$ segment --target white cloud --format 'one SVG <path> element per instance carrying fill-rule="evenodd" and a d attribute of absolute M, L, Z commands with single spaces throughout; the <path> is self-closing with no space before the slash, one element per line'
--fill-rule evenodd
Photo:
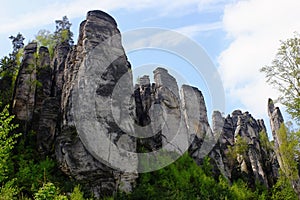
<path fill-rule="evenodd" d="M 52 23 L 54 20 L 66 15 L 70 18 L 80 17 L 85 15 L 87 11 L 91 10 L 100 9 L 108 12 L 113 10 L 122 9 L 126 9 L 130 11 L 146 9 L 152 9 L 154 13 L 160 16 L 173 15 L 181 15 L 197 11 L 197 8 L 201 5 L 216 5 L 223 0 L 214 1 L 208 0 L 188 0 L 184 1 L 180 0 L 175 0 L 171 3 L 167 0 L 154 1 L 152 0 L 116 0 L 112 1 L 108 0 L 77 0 L 60 2 L 62 1 L 40 1 L 34 0 L 32 4 L 22 3 L 16 0 L 11 0 L 9 3 L 3 4 L 3 10 L 5 11 L 0 13 L 0 23 L 1 21 L 0 33 L 10 33 L 14 31 L 18 31 Z M 19 4 L 18 9 L 14 6 Z"/>
<path fill-rule="evenodd" d="M 197 35 L 202 32 L 207 31 L 211 31 L 219 29 L 223 28 L 222 27 L 222 22 L 211 22 L 213 23 L 202 24 L 198 24 L 182 27 L 179 28 L 174 31 L 176 31 L 181 33 L 182 34 L 186 35 L 190 37 L 193 37 Z"/>
<path fill-rule="evenodd" d="M 264 75 L 259 72 L 260 68 L 271 63 L 275 56 L 280 44 L 279 40 L 284 40 L 293 36 L 295 31 L 300 31 L 300 0 L 249 0 L 247 1 L 240 1 L 226 6 L 223 18 L 223 26 L 229 37 L 232 41 L 228 48 L 223 51 L 219 58 L 219 69 L 223 79 L 225 88 L 229 95 L 228 98 L 234 98 L 243 104 L 247 110 L 251 111 L 255 116 L 262 117 L 266 116 L 266 102 L 268 97 L 276 98 L 278 93 L 265 83 Z"/>

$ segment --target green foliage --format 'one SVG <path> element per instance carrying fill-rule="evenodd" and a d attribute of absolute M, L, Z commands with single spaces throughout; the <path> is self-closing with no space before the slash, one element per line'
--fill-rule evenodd
<path fill-rule="evenodd" d="M 239 155 L 244 156 L 248 150 L 248 145 L 245 139 L 243 138 L 239 135 L 237 135 L 235 139 L 235 144 L 232 146 L 228 146 L 228 150 L 227 155 L 229 159 L 232 163 L 233 164 L 235 160 L 236 160 Z"/>
<path fill-rule="evenodd" d="M 282 123 L 279 130 L 277 135 L 279 143 L 279 146 L 277 150 L 279 151 L 280 157 L 282 164 L 281 169 L 283 173 L 283 175 L 287 177 L 288 179 L 292 181 L 297 180 L 299 179 L 298 172 L 298 168 L 296 159 L 297 155 L 296 152 L 300 151 L 299 150 L 299 140 L 294 137 L 298 136 L 293 132 L 289 132 L 285 125 Z"/>
<path fill-rule="evenodd" d="M 10 104 L 12 99 L 15 81 L 17 76 L 20 65 L 23 52 L 22 48 L 17 51 L 17 52 L 10 54 L 10 56 L 5 56 L 1 59 L 0 60 L 0 101 L 2 101 L 3 105 L 5 105 Z"/>
<path fill-rule="evenodd" d="M 12 40 L 13 48 L 13 53 L 11 54 L 15 54 L 19 51 L 18 50 L 24 47 L 24 41 L 25 39 L 21 33 L 19 33 L 15 36 L 11 36 L 8 38 Z"/>
<path fill-rule="evenodd" d="M 18 190 L 15 186 L 15 182 L 14 181 L 16 180 L 12 180 L 8 181 L 5 185 L 0 188 L 0 200 L 11 200 L 16 199 L 17 193 L 18 195 Z"/>
<path fill-rule="evenodd" d="M 272 144 L 269 140 L 266 132 L 264 130 L 260 132 L 259 133 L 259 140 L 262 148 L 264 148 L 267 152 L 268 150 L 268 152 L 273 150 L 274 149 Z"/>
<path fill-rule="evenodd" d="M 53 34 L 48 30 L 42 29 L 44 30 L 40 30 L 35 37 L 36 42 L 37 40 L 38 46 L 43 46 L 48 48 L 50 56 L 50 58 L 53 58 L 54 50 L 54 48 L 56 44 L 56 42 L 54 38 L 54 34 Z"/>
<path fill-rule="evenodd" d="M 73 191 L 70 196 L 70 200 L 84 200 L 84 196 L 82 192 L 81 193 L 81 189 L 79 185 L 78 185 L 76 186 L 75 186 Z"/>
<path fill-rule="evenodd" d="M 21 61 L 23 53 L 23 48 L 24 44 L 23 42 L 25 38 L 21 35 L 23 34 L 18 33 L 16 37 L 12 36 L 8 37 L 12 40 L 13 50 L 14 51 L 8 55 L 10 56 L 4 56 L 4 57 L 0 59 L 0 101 L 2 101 L 3 105 L 7 105 L 11 103 L 12 97 L 13 96 L 14 84 L 17 76 Z M 0 106 L 0 109 L 4 108 Z"/>
<path fill-rule="evenodd" d="M 272 190 L 272 194 L 271 199 L 274 200 L 296 200 L 298 199 L 297 195 L 293 189 L 293 188 L 290 181 L 284 176 L 280 176 L 280 177 L 277 182 L 273 187 Z"/>
<path fill-rule="evenodd" d="M 67 16 L 63 16 L 62 20 L 55 20 L 56 25 L 56 29 L 54 33 L 54 38 L 57 44 L 60 43 L 66 42 L 70 44 L 71 45 L 73 45 L 74 42 L 72 38 L 73 36 L 73 34 L 70 29 L 72 24 L 70 22 Z"/>
<path fill-rule="evenodd" d="M 287 107 L 287 112 L 295 119 L 298 124 L 300 123 L 300 61 L 300 36 L 296 32 L 294 37 L 286 40 L 287 41 L 281 41 L 281 45 L 274 60 L 273 59 L 272 65 L 263 67 L 260 71 L 265 73 L 267 80 L 267 82 L 275 88 L 281 93 L 278 99 L 281 103 Z"/>
<path fill-rule="evenodd" d="M 3 183 L 3 181 L 7 180 L 9 175 L 13 173 L 12 148 L 13 149 L 16 142 L 16 138 L 20 136 L 20 134 L 14 134 L 11 132 L 19 126 L 12 124 L 12 119 L 13 121 L 14 116 L 9 115 L 8 109 L 7 105 L 2 112 L 0 114 L 0 183 Z"/>
<path fill-rule="evenodd" d="M 26 193 L 31 192 L 37 191 L 39 187 L 41 187 L 43 183 L 47 181 L 47 177 L 50 177 L 50 174 L 53 172 L 55 164 L 54 161 L 47 158 L 36 163 L 35 162 L 34 160 L 30 159 L 31 160 L 26 160 L 21 158 L 18 162 L 19 168 L 18 172 L 16 174 L 17 180 L 17 184 L 18 184 L 20 189 L 25 192 L 26 190 Z"/>
<path fill-rule="evenodd" d="M 219 177 L 218 181 L 211 176 L 211 166 L 209 166 L 209 158 L 204 159 L 204 165 L 200 167 L 196 164 L 190 156 L 186 153 L 174 163 L 166 167 L 154 172 L 142 174 L 140 175 L 137 186 L 134 191 L 130 194 L 118 193 L 115 197 L 115 199 L 163 199 L 187 199 L 191 200 L 196 199 L 259 199 L 265 194 L 256 193 L 251 191 L 246 184 L 241 181 L 230 186 L 229 182 L 224 177 Z"/>
<path fill-rule="evenodd" d="M 58 44 L 66 42 L 73 46 L 74 41 L 72 40 L 73 34 L 70 30 L 72 24 L 71 24 L 66 16 L 65 16 L 60 20 L 55 20 L 56 25 L 56 29 L 54 33 L 52 33 L 48 30 L 43 29 L 39 31 L 35 37 L 36 42 L 37 42 L 39 47 L 42 46 L 47 47 L 49 51 L 50 57 L 51 58 L 53 58 L 55 48 Z"/>
<path fill-rule="evenodd" d="M 53 184 L 53 183 L 49 182 L 44 184 L 43 185 L 34 195 L 34 199 L 37 200 L 68 200 L 68 198 L 64 195 L 60 195 L 59 189 Z"/>
<path fill-rule="evenodd" d="M 178 153 L 174 152 L 166 152 L 162 151 L 156 156 L 149 157 L 149 155 L 143 153 L 139 154 L 139 169 L 142 171 L 150 171 L 157 168 L 157 166 L 166 166 L 170 163 L 171 163 L 179 157 Z M 142 152 L 146 151 L 143 147 L 141 150 Z"/>
<path fill-rule="evenodd" d="M 257 195 L 249 189 L 246 183 L 241 180 L 236 181 L 238 182 L 232 183 L 234 184 L 230 187 L 230 191 L 232 194 L 232 198 L 236 200 L 245 200 L 250 199 L 248 200 L 257 199 Z"/>

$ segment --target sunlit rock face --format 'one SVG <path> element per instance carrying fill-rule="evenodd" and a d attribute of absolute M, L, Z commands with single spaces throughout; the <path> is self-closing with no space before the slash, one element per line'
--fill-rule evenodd
<path fill-rule="evenodd" d="M 77 46 L 72 48 L 67 57 L 64 71 L 61 106 L 62 116 L 61 130 L 56 140 L 56 154 L 63 171 L 76 179 L 89 184 L 96 196 L 110 195 L 119 188 L 130 192 L 137 176 L 133 169 L 132 173 L 122 173 L 109 164 L 117 159 L 113 156 L 120 156 L 117 151 L 113 147 L 121 151 L 135 151 L 136 147 L 135 139 L 122 130 L 118 124 L 131 119 L 127 117 L 113 116 L 112 110 L 122 114 L 122 109 L 130 110 L 131 105 L 129 103 L 133 89 L 132 76 L 130 70 L 130 65 L 121 44 L 121 36 L 114 19 L 104 12 L 98 11 L 89 11 L 86 20 L 81 23 L 80 28 L 80 33 Z M 112 95 L 120 80 L 122 83 L 122 99 Z M 133 168 L 137 165 L 137 158 L 132 158 L 133 162 L 131 163 Z M 109 142 L 103 141 L 103 137 L 110 138 Z M 122 165 L 121 161 L 118 165 Z"/>
<path fill-rule="evenodd" d="M 217 112 L 213 112 L 213 129 L 216 135 L 220 132 L 218 142 L 214 148 L 210 153 L 209 156 L 212 162 L 215 166 L 214 170 L 224 175 L 230 180 L 237 180 L 238 178 L 242 178 L 254 186 L 257 181 L 269 187 L 271 187 L 275 182 L 278 175 L 278 170 L 279 168 L 277 160 L 273 150 L 267 149 L 261 142 L 262 133 L 266 139 L 267 138 L 265 126 L 263 120 L 256 120 L 247 112 L 242 113 L 240 110 L 236 110 L 225 118 L 221 116 L 221 113 Z M 244 151 L 239 151 L 234 159 L 230 154 L 230 149 L 239 148 L 235 146 L 240 146 L 242 140 Z M 223 124 L 223 126 L 219 125 Z"/>
<path fill-rule="evenodd" d="M 80 25 L 77 45 L 71 46 L 65 41 L 57 45 L 51 59 L 47 47 L 37 47 L 37 43 L 30 43 L 25 47 L 23 59 L 16 82 L 12 108 L 12 112 L 21 123 L 25 131 L 34 130 L 36 133 L 37 149 L 42 156 L 55 156 L 62 171 L 83 185 L 93 193 L 95 197 L 109 196 L 118 190 L 128 192 L 133 190 L 139 172 L 144 169 L 142 165 L 145 161 L 151 164 L 152 160 L 140 155 L 161 150 L 174 153 L 174 161 L 186 151 L 200 166 L 207 155 L 213 167 L 213 174 L 216 178 L 221 174 L 231 181 L 241 178 L 253 185 L 258 181 L 268 187 L 272 186 L 277 179 L 280 162 L 279 156 L 274 151 L 263 144 L 261 137 L 267 138 L 266 129 L 263 120 L 256 120 L 247 112 L 236 110 L 226 117 L 218 111 L 213 112 L 211 126 L 209 122 L 204 97 L 199 89 L 185 84 L 179 88 L 176 80 L 168 70 L 160 67 L 153 71 L 153 84 L 150 80 L 150 74 L 144 74 L 133 87 L 132 71 L 122 46 L 120 32 L 114 19 L 103 11 L 89 11 L 84 21 Z M 281 143 L 278 137 L 278 131 L 283 120 L 280 110 L 269 100 L 269 113 L 275 148 Z M 240 145 L 239 140 L 244 141 L 245 151 L 239 151 L 234 158 L 229 154 L 231 149 Z"/>

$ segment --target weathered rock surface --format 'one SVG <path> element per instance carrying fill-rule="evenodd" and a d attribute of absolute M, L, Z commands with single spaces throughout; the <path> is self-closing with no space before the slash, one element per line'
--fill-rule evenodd
<path fill-rule="evenodd" d="M 96 197 L 110 194 L 115 191 L 118 185 L 125 191 L 130 191 L 137 176 L 133 171 L 124 174 L 115 169 L 108 167 L 112 162 L 120 162 L 116 157 L 121 156 L 117 151 L 135 151 L 136 146 L 134 139 L 119 127 L 120 119 L 113 116 L 113 107 L 122 114 L 122 109 L 129 109 L 130 105 L 120 108 L 119 102 L 120 98 L 114 99 L 113 94 L 114 90 L 121 78 L 125 78 L 123 88 L 123 96 L 122 101 L 126 99 L 124 91 L 130 91 L 130 98 L 132 93 L 132 78 L 130 72 L 130 65 L 121 44 L 121 40 L 119 31 L 115 22 L 109 15 L 100 11 L 90 11 L 87 15 L 87 19 L 80 25 L 80 35 L 78 41 L 78 45 L 72 48 L 67 57 L 63 80 L 65 81 L 62 92 L 62 118 L 61 131 L 58 136 L 56 142 L 56 154 L 59 162 L 63 164 L 63 171 L 82 182 L 88 182 Z M 92 132 L 84 131 L 90 128 L 93 122 L 101 128 L 91 129 Z M 129 163 L 137 166 L 137 158 L 130 158 L 134 161 Z M 109 139 L 108 142 L 104 141 L 101 136 Z M 118 164 L 121 168 L 126 162 Z M 122 120 L 130 119 L 121 117 Z M 126 156 L 119 160 L 127 158 Z"/>
<path fill-rule="evenodd" d="M 210 151 L 216 143 L 213 134 L 208 122 L 207 113 L 206 107 L 203 95 L 197 88 L 186 85 L 182 85 L 181 89 L 182 105 L 184 116 L 185 123 L 187 127 L 190 146 L 189 147 L 189 151 L 191 155 L 195 160 L 199 164 L 201 164 L 202 160 Z"/>
<path fill-rule="evenodd" d="M 282 145 L 283 141 L 282 142 L 282 137 L 280 137 L 280 129 L 281 129 L 284 122 L 284 120 L 280 110 L 277 106 L 276 108 L 272 99 L 268 99 L 268 112 L 270 119 L 270 123 L 273 137 L 274 141 L 274 146 L 277 159 L 279 163 L 280 168 L 285 169 L 285 165 L 287 165 L 282 158 L 282 156 L 279 150 L 279 146 Z M 292 185 L 294 190 L 295 190 L 298 195 L 298 198 L 300 198 L 300 180 L 299 173 L 294 175 L 295 176 L 291 182 Z"/>
<path fill-rule="evenodd" d="M 243 113 L 239 110 L 235 110 L 230 117 L 223 118 L 219 112 L 214 112 L 213 117 L 213 130 L 221 133 L 217 144 L 209 155 L 211 158 L 215 166 L 215 171 L 221 173 L 230 180 L 235 180 L 242 177 L 254 187 L 256 180 L 267 186 L 272 186 L 278 175 L 278 166 L 276 158 L 274 156 L 274 152 L 262 145 L 260 140 L 262 136 L 259 134 L 266 134 L 264 124 L 262 120 L 256 120 L 247 112 Z M 243 145 L 238 143 L 238 137 L 245 142 L 246 146 L 243 152 L 237 151 L 239 152 L 234 159 L 230 153 L 230 149 L 235 148 L 236 145 Z M 224 124 L 222 129 L 222 124 Z"/>
<path fill-rule="evenodd" d="M 37 43 L 32 42 L 27 45 L 24 50 L 24 54 L 21 66 L 20 67 L 18 76 L 15 84 L 16 89 L 15 90 L 12 108 L 12 112 L 16 117 L 17 119 L 28 122 L 32 119 L 33 115 L 34 108 L 35 102 L 36 78 L 36 61 Z"/>
<path fill-rule="evenodd" d="M 188 140 L 185 122 L 183 116 L 178 86 L 175 78 L 169 74 L 167 70 L 162 68 L 158 68 L 154 70 L 154 76 L 156 91 L 155 95 L 156 97 L 156 102 L 161 106 L 160 113 L 155 116 L 161 116 L 161 118 L 154 118 L 154 120 L 161 119 L 153 124 L 161 124 L 162 145 L 166 151 L 173 151 L 181 154 L 187 149 L 188 145 Z"/>
<path fill-rule="evenodd" d="M 180 98 L 177 83 L 175 78 L 169 74 L 167 70 L 159 67 L 153 71 L 155 84 L 150 84 L 149 76 L 144 76 L 140 78 L 139 83 L 136 87 L 134 94 L 136 109 L 136 121 L 139 126 L 136 130 L 137 134 L 141 137 L 138 141 L 138 146 L 144 151 L 153 151 L 162 148 L 166 151 L 175 152 L 181 154 L 188 149 L 188 137 Z"/>
<path fill-rule="evenodd" d="M 40 47 L 37 54 L 37 43 L 30 43 L 25 48 L 22 64 L 17 79 L 12 110 L 18 119 L 26 123 L 26 131 L 33 129 L 37 134 L 37 148 L 42 155 L 55 155 L 62 171 L 90 189 L 96 197 L 100 197 L 110 195 L 119 189 L 127 192 L 132 190 L 135 184 L 140 161 L 136 153 L 143 152 L 152 152 L 162 149 L 175 153 L 179 155 L 188 150 L 197 164 L 202 164 L 204 156 L 208 155 L 213 166 L 213 172 L 217 178 L 222 173 L 230 182 L 241 177 L 254 186 L 257 180 L 268 187 L 274 185 L 278 176 L 278 170 L 281 163 L 280 156 L 273 151 L 262 138 L 267 138 L 266 129 L 263 120 L 256 120 L 247 112 L 236 110 L 226 117 L 217 111 L 213 112 L 211 128 L 208 122 L 207 112 L 204 98 L 200 90 L 184 84 L 179 92 L 176 80 L 165 68 L 157 68 L 154 72 L 154 83 L 150 83 L 149 75 L 142 76 L 134 88 L 130 66 L 121 43 L 121 36 L 114 18 L 101 11 L 89 11 L 86 20 L 81 23 L 77 45 L 71 46 L 67 43 L 62 43 L 56 46 L 52 60 L 46 47 Z M 280 110 L 269 100 L 269 113 L 275 148 L 279 146 L 281 142 L 278 138 L 278 131 L 283 120 Z M 239 140 L 245 141 L 246 147 L 243 152 L 239 151 L 235 157 L 230 156 L 230 151 L 240 145 Z"/>

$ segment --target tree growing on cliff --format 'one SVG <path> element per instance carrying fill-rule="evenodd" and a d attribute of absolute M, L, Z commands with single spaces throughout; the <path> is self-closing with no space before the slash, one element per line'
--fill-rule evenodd
<path fill-rule="evenodd" d="M 61 43 L 66 42 L 71 45 L 73 45 L 74 41 L 73 40 L 73 34 L 70 29 L 72 24 L 68 20 L 67 16 L 63 16 L 62 20 L 55 20 L 56 26 L 54 33 L 52 33 L 48 30 L 44 29 L 40 30 L 35 37 L 35 39 L 38 44 L 38 46 L 43 46 L 48 48 L 51 59 L 53 57 L 54 51 L 55 46 Z"/>
<path fill-rule="evenodd" d="M 68 16 L 63 16 L 62 20 L 55 20 L 56 25 L 56 29 L 54 33 L 54 38 L 56 41 L 56 43 L 67 42 L 71 45 L 73 45 L 74 42 L 72 36 L 73 38 L 73 34 L 70 29 L 72 25 L 67 17 Z"/>
<path fill-rule="evenodd" d="M 275 58 L 272 63 L 272 65 L 263 67 L 259 70 L 264 73 L 265 73 L 268 83 L 277 89 L 280 93 L 278 100 L 287 107 L 287 111 L 296 121 L 296 123 L 300 124 L 300 35 L 296 32 L 294 37 L 286 40 L 287 41 L 281 41 L 281 45 L 277 53 Z"/>
<path fill-rule="evenodd" d="M 37 40 L 38 46 L 43 46 L 48 48 L 51 59 L 53 56 L 54 50 L 55 44 L 56 46 L 56 41 L 54 39 L 54 34 L 49 31 L 50 30 L 43 29 L 39 31 L 35 37 L 36 42 Z"/>
<path fill-rule="evenodd" d="M 19 33 L 15 36 L 11 36 L 8 38 L 12 40 L 13 47 L 13 51 L 12 54 L 15 55 L 18 53 L 19 49 L 23 48 L 24 46 L 24 41 L 25 39 L 21 33 Z"/>
<path fill-rule="evenodd" d="M 4 72 L 14 73 L 18 67 L 18 65 L 20 62 L 21 52 L 24 46 L 24 41 L 25 39 L 21 33 L 19 33 L 15 36 L 10 36 L 9 39 L 11 39 L 13 49 L 12 53 L 9 54 L 9 56 L 6 56 L 1 59 L 0 66 L 0 74 L 1 74 Z M 0 76 L 2 77 L 4 75 Z"/>

